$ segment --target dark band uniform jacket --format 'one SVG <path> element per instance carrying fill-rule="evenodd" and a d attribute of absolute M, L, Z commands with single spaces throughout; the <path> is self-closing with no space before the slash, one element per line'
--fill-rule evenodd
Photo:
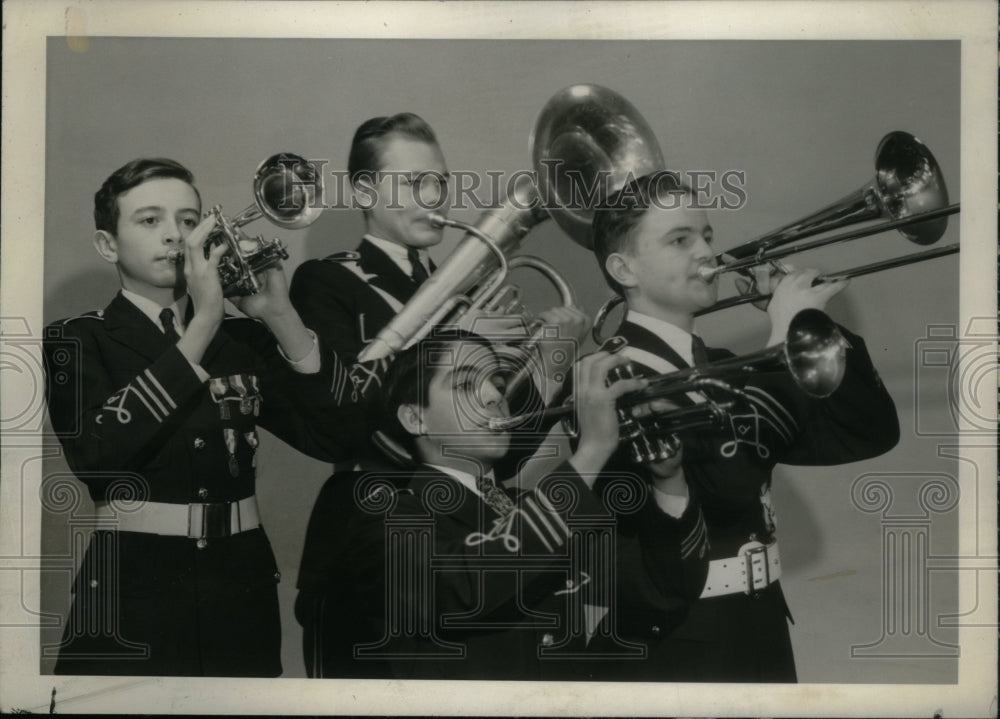
<path fill-rule="evenodd" d="M 348 258 L 345 253 L 335 253 L 323 259 L 305 261 L 295 270 L 289 293 L 292 302 L 306 325 L 317 332 L 325 354 L 334 354 L 345 362 L 353 362 L 361 352 L 413 297 L 420 285 L 376 245 L 366 238 L 356 247 L 357 259 Z M 533 383 L 527 381 L 517 396 L 507 398 L 513 413 L 527 412 L 540 408 L 541 397 Z M 531 455 L 537 447 L 537 440 L 525 442 L 515 433 L 514 443 L 523 450 L 506 461 L 510 468 L 515 467 L 517 458 Z M 514 471 L 500 470 L 500 476 L 511 477 Z M 430 262 L 431 273 L 437 268 Z"/>
<path fill-rule="evenodd" d="M 735 401 L 730 419 L 719 431 L 697 430 L 684 436 L 684 475 L 700 499 L 708 530 L 711 563 L 705 589 L 685 620 L 666 641 L 659 644 L 642 670 L 631 675 L 635 680 L 795 682 L 796 676 L 787 620 L 792 618 L 780 588 L 780 559 L 772 546 L 765 554 L 759 545 L 774 543 L 775 515 L 769 494 L 775 464 L 834 465 L 859 461 L 883 454 L 897 444 L 900 429 L 894 403 L 881 382 L 861 337 L 839 328 L 848 344 L 845 375 L 839 388 L 826 400 L 806 397 L 788 374 L 761 374 L 742 384 L 748 398 Z M 625 353 L 631 357 L 642 375 L 664 373 L 663 359 L 679 370 L 688 366 L 678 353 L 651 330 L 626 320 L 617 333 L 629 341 Z M 755 585 L 749 588 L 744 578 L 749 557 L 736 554 L 750 542 L 755 551 L 749 556 Z M 730 351 L 708 348 L 707 359 L 711 363 L 735 356 Z M 628 467 L 629 461 L 620 449 L 608 467 Z M 677 404 L 684 406 L 693 403 L 682 396 Z"/>
<path fill-rule="evenodd" d="M 627 537 L 615 532 L 613 515 L 587 487 L 568 463 L 563 463 L 527 492 L 506 491 L 515 508 L 504 517 L 479 495 L 433 467 L 421 466 L 401 478 L 374 472 L 358 480 L 367 493 L 366 510 L 352 516 L 344 573 L 332 578 L 350 595 L 350 613 L 326 617 L 331 623 L 352 624 L 350 629 L 331 630 L 332 641 L 317 647 L 318 676 L 390 676 L 398 678 L 545 680 L 601 678 L 610 658 L 626 664 L 647 650 L 633 624 L 661 627 L 664 635 L 682 619 L 686 602 L 675 598 L 678 586 L 696 597 L 704 581 L 705 528 L 699 507 L 693 501 L 679 520 L 651 507 L 648 495 L 617 496 L 621 508 L 636 513 L 635 533 Z M 373 490 L 381 482 L 387 489 Z"/>
<path fill-rule="evenodd" d="M 289 294 L 304 323 L 318 333 L 324 350 L 335 352 L 344 362 L 353 362 L 363 349 L 412 297 L 420 285 L 370 240 L 363 240 L 357 248 L 358 260 L 344 259 L 344 253 L 336 253 L 326 258 L 303 262 L 294 272 Z"/>
<path fill-rule="evenodd" d="M 105 310 L 57 322 L 46 329 L 45 351 L 49 413 L 71 469 L 86 486 L 98 509 L 99 523 L 74 585 L 74 602 L 59 653 L 57 672 L 74 674 L 275 676 L 280 673 L 280 622 L 275 588 L 280 578 L 255 502 L 257 424 L 315 458 L 333 462 L 345 456 L 366 430 L 345 419 L 354 389 L 348 373 L 333 357 L 324 354 L 319 374 L 299 374 L 280 356 L 275 339 L 261 322 L 226 316 L 199 364 L 211 378 L 205 383 L 171 340 L 138 308 L 119 293 Z"/>

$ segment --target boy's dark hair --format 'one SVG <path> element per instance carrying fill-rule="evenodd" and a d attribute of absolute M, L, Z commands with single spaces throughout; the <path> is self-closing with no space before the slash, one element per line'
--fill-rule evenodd
<path fill-rule="evenodd" d="M 450 345 L 462 343 L 475 343 L 493 350 L 493 345 L 489 340 L 480 335 L 465 331 L 444 329 L 437 331 L 396 355 L 388 369 L 382 383 L 379 398 L 380 421 L 378 429 L 405 447 L 415 457 L 414 437 L 399 423 L 397 411 L 400 406 L 410 404 L 422 407 L 427 407 L 430 384 L 442 365 L 432 361 L 435 356 L 447 352 Z"/>
<path fill-rule="evenodd" d="M 626 251 L 635 228 L 651 205 L 655 204 L 660 207 L 676 207 L 676 200 L 670 200 L 680 195 L 692 195 L 692 189 L 681 182 L 678 173 L 669 171 L 658 171 L 629 180 L 620 190 L 612 195 L 595 211 L 592 223 L 594 252 L 601 271 L 610 287 L 619 294 L 623 294 L 623 289 L 611 276 L 606 268 L 606 260 L 612 254 Z"/>
<path fill-rule="evenodd" d="M 200 195 L 194 185 L 194 176 L 187 168 L 173 160 L 164 158 L 139 158 L 131 161 L 114 172 L 106 179 L 94 197 L 94 217 L 96 229 L 105 231 L 113 235 L 117 235 L 117 225 L 120 218 L 119 196 L 145 182 L 154 179 L 178 179 L 192 186 L 200 202 Z"/>
<path fill-rule="evenodd" d="M 353 138 L 348 159 L 348 171 L 350 180 L 353 186 L 361 176 L 373 176 L 381 167 L 380 153 L 383 139 L 391 135 L 399 135 L 429 144 L 438 145 L 435 133 L 427 122 L 414 113 L 404 112 L 387 117 L 383 116 L 369 119 L 358 127 Z"/>

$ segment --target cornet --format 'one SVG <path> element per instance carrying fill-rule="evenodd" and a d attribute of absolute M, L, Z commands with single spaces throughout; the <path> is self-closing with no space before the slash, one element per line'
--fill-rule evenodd
<path fill-rule="evenodd" d="M 261 290 L 261 286 L 256 274 L 275 266 L 290 255 L 280 239 L 264 240 L 262 236 L 250 237 L 240 230 L 242 226 L 265 216 L 274 224 L 287 229 L 298 229 L 312 224 L 322 211 L 323 180 L 310 163 L 298 155 L 287 153 L 279 153 L 269 157 L 258 166 L 253 181 L 254 203 L 230 219 L 223 215 L 219 204 L 211 208 L 217 224 L 204 243 L 206 257 L 213 246 L 223 244 L 227 246 L 227 251 L 220 260 L 218 270 L 225 298 L 255 294 Z M 183 261 L 183 250 L 173 250 L 167 256 L 173 262 Z"/>
<path fill-rule="evenodd" d="M 706 365 L 650 377 L 648 387 L 621 397 L 617 405 L 621 440 L 629 442 L 631 458 L 638 464 L 670 459 L 676 452 L 680 445 L 673 435 L 680 432 L 719 426 L 726 418 L 732 402 L 709 398 L 706 402 L 656 413 L 644 418 L 636 417 L 628 410 L 656 399 L 668 399 L 707 389 L 714 395 L 726 395 L 732 400 L 747 396 L 738 385 L 750 377 L 765 374 L 787 374 L 805 395 L 816 398 L 828 397 L 839 387 L 845 373 L 847 343 L 834 322 L 821 310 L 808 309 L 798 312 L 791 321 L 784 343 L 753 353 Z M 529 420 L 566 419 L 576 412 L 571 400 L 562 406 L 490 421 L 489 428 L 494 431 L 507 431 Z M 636 376 L 627 364 L 624 372 L 615 375 L 612 380 Z"/>

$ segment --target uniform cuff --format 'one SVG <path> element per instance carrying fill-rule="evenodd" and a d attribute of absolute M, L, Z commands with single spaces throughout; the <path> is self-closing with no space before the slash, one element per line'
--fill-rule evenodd
<path fill-rule="evenodd" d="M 282 357 L 294 371 L 303 374 L 315 374 L 319 372 L 321 367 L 321 359 L 317 336 L 313 331 L 306 329 L 312 341 L 312 346 L 309 352 L 302 358 L 297 360 L 293 360 L 288 357 L 278 344 L 278 351 Z"/>

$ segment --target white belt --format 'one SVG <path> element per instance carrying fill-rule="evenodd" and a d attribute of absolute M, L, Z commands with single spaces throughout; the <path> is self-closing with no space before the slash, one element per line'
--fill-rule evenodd
<path fill-rule="evenodd" d="M 709 563 L 708 577 L 701 598 L 734 594 L 742 592 L 749 595 L 762 590 L 781 576 L 781 567 L 778 546 L 776 540 L 767 546 L 755 540 L 741 546 L 736 557 L 713 560 Z"/>
<path fill-rule="evenodd" d="M 96 502 L 97 518 L 113 520 L 115 530 L 171 536 L 179 536 L 197 539 L 226 537 L 259 527 L 261 523 L 256 496 L 252 496 L 233 502 L 179 504 L 154 502 L 145 502 L 132 507 L 102 501 Z"/>

